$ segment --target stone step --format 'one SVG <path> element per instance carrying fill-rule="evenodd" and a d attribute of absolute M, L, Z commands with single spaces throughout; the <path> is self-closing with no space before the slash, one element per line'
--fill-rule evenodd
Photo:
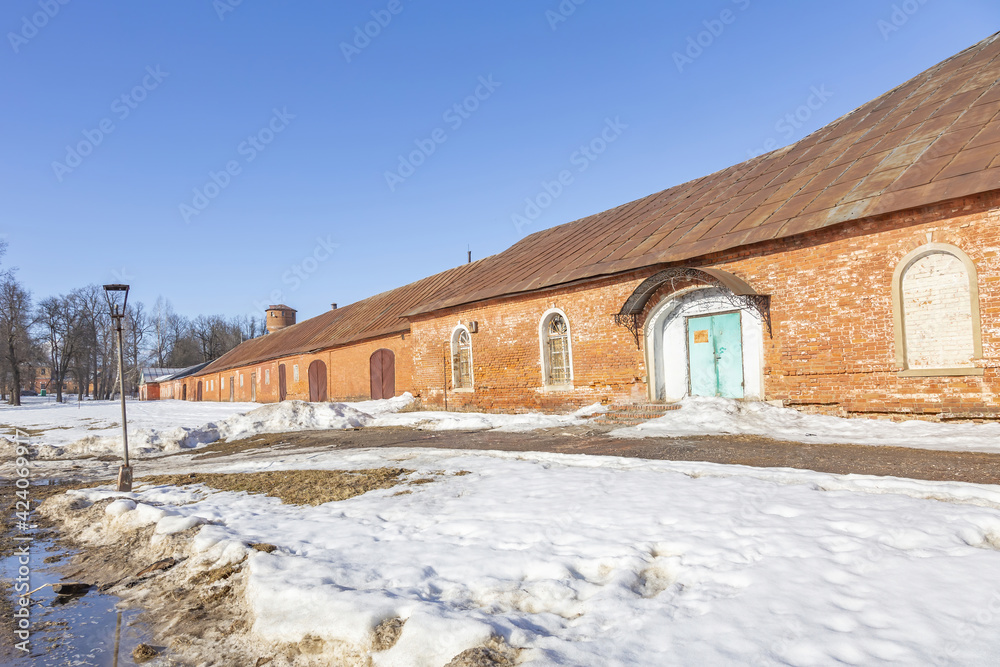
<path fill-rule="evenodd" d="M 596 419 L 596 423 L 622 425 L 636 425 L 661 417 L 668 412 L 679 409 L 681 404 L 665 404 L 637 403 L 635 404 L 617 404 L 610 406 L 609 410 Z"/>

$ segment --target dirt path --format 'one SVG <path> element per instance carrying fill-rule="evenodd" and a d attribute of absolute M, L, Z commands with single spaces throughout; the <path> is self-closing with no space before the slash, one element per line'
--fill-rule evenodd
<path fill-rule="evenodd" d="M 761 467 L 788 467 L 840 474 L 859 474 L 905 477 L 929 480 L 1000 484 L 1000 454 L 952 452 L 891 447 L 813 444 L 775 440 L 753 436 L 712 436 L 634 439 L 613 438 L 587 427 L 570 427 L 527 433 L 477 432 L 429 432 L 400 428 L 369 428 L 352 431 L 308 431 L 260 436 L 236 442 L 211 445 L 193 458 L 198 461 L 247 450 L 269 447 L 281 450 L 322 448 L 341 449 L 380 447 L 428 447 L 452 449 L 554 452 L 572 454 L 607 455 L 660 460 L 698 461 Z"/>

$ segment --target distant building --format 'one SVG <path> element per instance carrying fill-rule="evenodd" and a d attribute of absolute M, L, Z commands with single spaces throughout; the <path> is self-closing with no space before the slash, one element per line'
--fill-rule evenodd
<path fill-rule="evenodd" d="M 27 376 L 27 382 L 23 383 L 25 388 L 40 394 L 44 391 L 47 394 L 55 394 L 54 372 L 51 366 L 44 364 L 30 364 Z M 62 386 L 62 390 L 64 394 L 76 394 L 79 390 L 79 384 L 70 370 L 63 379 Z"/>
<path fill-rule="evenodd" d="M 140 400 L 156 400 L 160 398 L 159 393 L 159 382 L 165 378 L 184 370 L 180 368 L 170 368 L 144 367 L 140 369 L 139 386 L 139 396 Z"/>

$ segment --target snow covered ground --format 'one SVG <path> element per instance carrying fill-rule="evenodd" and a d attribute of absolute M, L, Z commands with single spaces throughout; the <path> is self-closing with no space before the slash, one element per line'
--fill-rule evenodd
<path fill-rule="evenodd" d="M 614 430 L 611 435 L 621 437 L 674 437 L 695 435 L 748 434 L 809 443 L 838 443 L 891 446 L 956 451 L 1000 452 L 1000 423 L 978 424 L 969 423 L 953 424 L 912 420 L 898 423 L 886 420 L 858 418 L 848 419 L 837 417 L 806 414 L 793 409 L 776 407 L 766 403 L 737 401 L 719 398 L 691 397 L 683 400 L 679 410 L 666 413 L 663 417 L 636 426 Z"/>
<path fill-rule="evenodd" d="M 105 532 L 154 523 L 161 534 L 208 522 L 189 542 L 195 558 L 221 565 L 249 555 L 248 601 L 259 636 L 293 642 L 311 635 L 365 646 L 378 622 L 396 616 L 407 619 L 396 646 L 373 655 L 375 665 L 442 666 L 461 651 L 497 635 L 524 649 L 524 665 L 615 665 L 880 664 L 919 665 L 1000 664 L 1000 487 L 729 466 L 566 455 L 395 449 L 289 454 L 258 452 L 212 462 L 211 472 L 406 467 L 435 482 L 380 491 L 315 507 L 285 505 L 272 498 L 193 487 L 138 487 L 131 503 L 119 501 L 107 509 Z M 199 469 L 182 457 L 151 462 L 158 473 Z M 280 550 L 269 554 L 246 549 L 247 541 L 276 543 Z M 121 495 L 106 489 L 69 492 L 92 500 Z"/>
<path fill-rule="evenodd" d="M 521 432 L 583 424 L 606 409 L 596 404 L 566 415 L 465 413 L 434 411 L 400 412 L 414 401 L 409 393 L 393 399 L 352 403 L 308 403 L 296 400 L 273 404 L 166 401 L 128 403 L 130 453 L 138 459 L 203 446 L 221 439 L 241 439 L 257 434 L 289 431 L 399 426 L 428 430 L 491 430 Z M 1000 424 L 954 424 L 911 421 L 899 423 L 874 419 L 848 419 L 807 414 L 762 403 L 696 397 L 685 399 L 680 409 L 640 425 L 611 431 L 615 437 L 670 437 L 723 434 L 750 434 L 802 442 L 880 445 L 959 451 L 1000 452 Z M 45 399 L 29 398 L 25 407 L 0 406 L 0 424 L 36 431 L 30 442 L 38 446 L 38 457 L 51 459 L 120 453 L 120 405 L 114 402 L 54 403 Z M 0 439 L 0 455 L 11 446 Z"/>
<path fill-rule="evenodd" d="M 236 440 L 259 434 L 295 431 L 400 426 L 426 430 L 496 430 L 518 432 L 584 423 L 587 418 L 604 410 L 600 405 L 590 406 L 568 415 L 459 413 L 436 411 L 397 413 L 414 401 L 409 393 L 391 399 L 348 403 L 309 403 L 301 401 L 287 401 L 273 404 L 166 401 L 143 402 L 131 401 L 127 404 L 130 455 L 136 458 L 155 456 L 203 446 L 222 439 Z M 15 428 L 27 430 L 31 443 L 38 446 L 38 458 L 51 459 L 120 454 L 122 448 L 120 430 L 120 404 L 112 401 L 92 401 L 59 404 L 47 399 L 27 397 L 22 407 L 0 406 L 0 424 L 8 425 L 7 444 L 0 443 L 0 454 L 11 447 Z"/>

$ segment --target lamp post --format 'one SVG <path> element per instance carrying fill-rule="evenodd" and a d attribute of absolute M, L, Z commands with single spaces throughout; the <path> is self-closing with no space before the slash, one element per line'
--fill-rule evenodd
<path fill-rule="evenodd" d="M 119 372 L 119 385 L 121 401 L 123 449 L 124 463 L 119 469 L 117 491 L 122 492 L 132 492 L 132 470 L 129 463 L 126 412 L 126 404 L 124 386 L 123 322 L 129 289 L 129 285 L 115 284 L 103 286 L 104 288 L 111 315 L 117 331 Z"/>

